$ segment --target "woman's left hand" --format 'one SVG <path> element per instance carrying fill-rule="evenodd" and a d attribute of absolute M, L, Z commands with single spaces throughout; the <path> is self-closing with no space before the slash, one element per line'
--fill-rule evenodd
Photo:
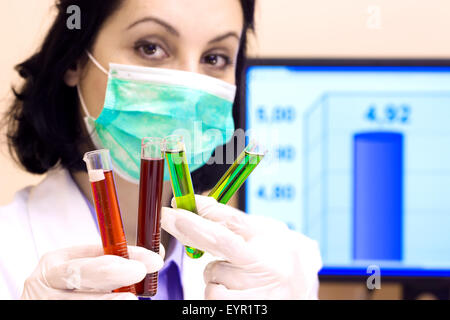
<path fill-rule="evenodd" d="M 248 215 L 234 208 L 219 203 L 210 197 L 196 196 L 198 215 L 181 209 L 163 208 L 161 224 L 163 228 L 184 244 L 207 252 L 224 260 L 217 260 L 208 264 L 204 272 L 204 279 L 206 283 L 205 299 L 230 299 L 234 300 L 253 299 L 317 299 L 318 289 L 318 271 L 323 267 L 318 246 L 316 242 L 299 233 L 289 230 L 286 225 L 276 220 L 258 216 Z"/>

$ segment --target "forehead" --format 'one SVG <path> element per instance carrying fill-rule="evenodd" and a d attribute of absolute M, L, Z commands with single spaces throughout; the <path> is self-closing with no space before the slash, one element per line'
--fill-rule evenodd
<path fill-rule="evenodd" d="M 241 5 L 239 0 L 134 0 L 124 0 L 121 6 L 109 20 L 109 24 L 117 28 L 125 29 L 134 22 L 149 16 L 158 18 L 163 20 L 178 30 L 181 36 L 185 36 L 195 34 L 196 36 L 213 37 L 219 34 L 233 31 L 239 34 L 242 30 L 243 26 L 243 14 Z"/>

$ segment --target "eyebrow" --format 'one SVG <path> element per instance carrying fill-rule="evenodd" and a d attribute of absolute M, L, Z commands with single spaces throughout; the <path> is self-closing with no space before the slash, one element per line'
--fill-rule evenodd
<path fill-rule="evenodd" d="M 209 41 L 208 44 L 213 44 L 211 43 L 219 42 L 227 38 L 232 37 L 236 38 L 239 42 L 240 40 L 240 36 L 235 32 L 229 32 L 225 34 L 217 37 Z"/>
<path fill-rule="evenodd" d="M 130 25 L 127 29 L 128 30 L 134 27 L 139 24 L 147 22 L 153 22 L 158 24 L 165 28 L 168 32 L 178 37 L 180 36 L 180 33 L 173 27 L 168 23 L 158 18 L 150 16 L 148 16 L 137 21 Z M 240 41 L 240 36 L 235 32 L 228 32 L 209 41 L 208 44 L 219 42 L 229 37 L 233 37 Z"/>
<path fill-rule="evenodd" d="M 134 27 L 139 24 L 147 22 L 153 22 L 158 24 L 165 28 L 168 32 L 176 36 L 180 36 L 179 32 L 173 27 L 169 24 L 158 18 L 150 16 L 148 16 L 137 21 L 130 25 L 127 29 L 128 30 Z"/>

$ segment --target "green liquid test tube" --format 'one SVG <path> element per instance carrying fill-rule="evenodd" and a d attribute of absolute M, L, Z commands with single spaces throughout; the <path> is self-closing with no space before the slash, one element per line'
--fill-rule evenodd
<path fill-rule="evenodd" d="M 254 169 L 255 169 L 266 154 L 266 150 L 261 148 L 261 146 L 254 142 L 251 142 L 241 153 L 215 186 L 208 195 L 217 200 L 219 203 L 226 204 L 239 189 Z"/>
<path fill-rule="evenodd" d="M 185 151 L 185 145 L 183 141 L 183 137 L 174 135 L 165 138 L 166 142 L 166 152 L 165 154 L 171 180 L 173 193 L 176 201 L 177 207 L 198 214 L 195 200 L 194 191 Z M 201 257 L 204 253 L 203 251 L 185 245 L 186 254 L 191 258 L 196 259 Z"/>

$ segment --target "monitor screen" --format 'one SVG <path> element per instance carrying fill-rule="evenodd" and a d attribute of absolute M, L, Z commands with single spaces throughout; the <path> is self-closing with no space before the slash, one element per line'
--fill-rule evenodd
<path fill-rule="evenodd" d="M 303 233 L 319 243 L 324 266 L 320 275 L 336 275 L 363 276 L 378 266 L 382 275 L 398 277 L 419 276 L 450 277 L 450 63 L 411 63 L 374 61 L 365 63 L 326 61 L 302 60 L 286 63 L 254 60 L 246 67 L 244 100 L 245 104 L 245 128 L 268 145 L 269 153 L 248 179 L 244 192 L 244 208 L 248 213 L 271 217 L 285 222 L 289 228 Z"/>

